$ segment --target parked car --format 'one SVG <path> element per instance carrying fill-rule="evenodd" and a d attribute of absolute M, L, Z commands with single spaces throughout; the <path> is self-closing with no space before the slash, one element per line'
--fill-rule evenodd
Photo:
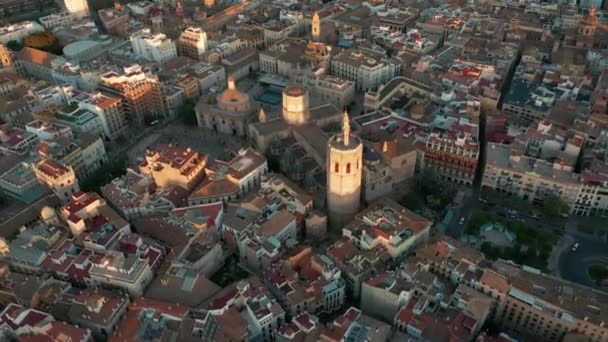
<path fill-rule="evenodd" d="M 579 248 L 580 244 L 578 242 L 574 244 L 571 249 L 573 252 L 575 251 Z"/>
<path fill-rule="evenodd" d="M 465 220 L 464 216 L 463 218 L 462 216 L 459 221 L 459 224 L 462 224 L 460 225 L 464 224 Z"/>

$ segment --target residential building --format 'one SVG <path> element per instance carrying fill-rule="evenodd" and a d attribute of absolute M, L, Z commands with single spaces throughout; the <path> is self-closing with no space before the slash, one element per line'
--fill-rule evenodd
<path fill-rule="evenodd" d="M 81 327 L 90 330 L 94 338 L 105 340 L 113 333 L 121 319 L 126 313 L 129 303 L 129 298 L 122 293 L 103 289 L 81 289 L 73 286 L 68 282 L 52 279 L 43 284 L 36 293 L 38 297 L 37 308 L 42 309 L 54 315 L 56 318 L 76 324 Z"/>
<path fill-rule="evenodd" d="M 281 250 L 295 245 L 297 241 L 297 233 L 298 219 L 296 214 L 289 211 L 285 206 L 275 202 L 270 202 L 266 199 L 255 196 L 250 196 L 242 202 L 229 204 L 226 208 L 221 230 L 222 239 L 228 247 L 237 250 L 242 261 L 254 270 L 263 270 L 279 258 Z"/>
<path fill-rule="evenodd" d="M 51 159 L 44 159 L 37 163 L 32 164 L 32 168 L 37 179 L 51 189 L 62 202 L 68 202 L 71 198 L 72 195 L 80 190 L 75 172 L 71 166 L 67 167 Z"/>
<path fill-rule="evenodd" d="M 150 29 L 146 28 L 134 34 L 130 35 L 130 40 L 133 51 L 137 57 L 163 64 L 164 63 L 177 56 L 177 50 L 174 42 L 161 33 L 153 34 L 151 33 Z"/>
<path fill-rule="evenodd" d="M 367 55 L 361 51 L 354 52 L 344 49 L 331 59 L 331 74 L 346 80 L 354 81 L 356 85 L 356 89 L 363 91 L 368 91 L 376 89 L 398 75 L 399 71 L 399 65 L 389 59 L 385 58 L 378 59 Z"/>
<path fill-rule="evenodd" d="M 72 13 L 80 15 L 88 15 L 89 9 L 88 4 L 86 0 L 63 0 L 62 3 L 66 10 L 70 13 Z"/>
<path fill-rule="evenodd" d="M 479 142 L 479 128 L 477 122 L 468 117 L 436 117 L 429 126 L 432 130 L 426 137 L 424 149 L 424 164 L 434 169 L 444 178 L 451 182 L 472 186 L 475 177 L 478 163 L 480 145 Z M 421 134 L 416 137 L 421 140 Z"/>
<path fill-rule="evenodd" d="M 118 251 L 109 251 L 106 255 L 92 263 L 89 273 L 92 282 L 109 286 L 117 287 L 127 292 L 133 297 L 138 297 L 143 295 L 144 291 L 154 278 L 154 269 L 159 266 L 162 253 L 160 248 L 145 244 L 139 238 L 136 242 L 134 248 L 138 249 L 138 253 L 125 253 Z"/>
<path fill-rule="evenodd" d="M 129 220 L 144 217 L 169 213 L 173 209 L 181 205 L 187 195 L 187 191 L 178 186 L 157 187 L 151 179 L 137 172 L 130 168 L 127 168 L 127 174 L 113 180 L 101 188 L 101 192 L 103 196 L 109 203 L 114 208 L 124 217 Z"/>
<path fill-rule="evenodd" d="M 383 245 L 376 245 L 372 250 L 359 250 L 355 242 L 344 236 L 327 248 L 327 254 L 341 271 L 343 279 L 352 296 L 357 299 L 361 297 L 361 292 L 362 282 L 366 280 L 374 273 L 384 269 L 386 260 L 391 259 Z"/>
<path fill-rule="evenodd" d="M 603 293 L 558 279 L 531 268 L 498 261 L 490 268 L 495 272 L 492 276 L 497 281 L 493 281 L 487 276 L 487 284 L 497 284 L 493 287 L 488 287 L 499 296 L 501 301 L 493 319 L 504 327 L 507 333 L 534 338 L 544 338 L 552 340 L 560 340 L 567 332 L 577 332 L 589 341 L 603 341 L 608 335 L 608 329 L 605 323 L 605 317 L 601 314 L 608 304 L 608 297 Z"/>
<path fill-rule="evenodd" d="M 380 23 L 388 26 L 390 30 L 396 31 L 405 32 L 414 25 L 414 23 L 419 16 L 420 10 L 416 8 L 389 8 L 384 10 L 377 13 Z"/>
<path fill-rule="evenodd" d="M 44 186 L 38 181 L 29 163 L 27 163 L 22 160 L 13 160 L 13 164 L 6 164 L 7 169 L 0 175 L 0 188 L 5 195 L 15 200 L 28 204 L 35 202 L 46 195 L 48 192 Z M 1 159 L 8 162 L 7 158 Z"/>
<path fill-rule="evenodd" d="M 236 156 L 231 161 L 227 162 L 216 160 L 207 164 L 205 170 L 207 177 L 188 197 L 188 203 L 191 205 L 216 202 L 218 201 L 225 202 L 239 198 L 258 188 L 263 180 L 263 176 L 267 174 L 268 170 L 266 159 L 258 152 L 250 148 L 240 150 Z"/>
<path fill-rule="evenodd" d="M 181 34 L 178 41 L 181 53 L 182 56 L 186 56 L 196 60 L 201 60 L 201 54 L 207 51 L 207 34 L 201 28 L 193 27 L 187 27 Z"/>
<path fill-rule="evenodd" d="M 56 123 L 60 125 L 69 127 L 75 135 L 79 135 L 83 133 L 88 133 L 94 135 L 99 135 L 103 134 L 103 130 L 102 123 L 99 117 L 94 113 L 85 109 L 80 108 L 77 104 L 73 103 L 68 105 L 51 105 L 33 113 L 35 119 L 50 122 Z"/>
<path fill-rule="evenodd" d="M 124 36 L 126 35 L 128 29 L 130 16 L 129 11 L 126 7 L 122 7 L 119 3 L 115 3 L 113 7 L 104 9 L 98 11 L 98 15 L 101 23 L 105 31 L 109 34 Z"/>
<path fill-rule="evenodd" d="M 365 250 L 373 250 L 377 245 L 382 245 L 391 257 L 396 258 L 409 253 L 415 248 L 428 240 L 430 233 L 432 222 L 405 208 L 387 198 L 383 198 L 355 216 L 354 220 L 348 224 L 343 229 L 343 235 L 348 238 L 353 240 L 357 246 Z"/>
<path fill-rule="evenodd" d="M 3 25 L 0 29 L 0 43 L 5 44 L 11 41 L 16 41 L 21 42 L 27 37 L 34 33 L 41 32 L 45 31 L 41 25 L 34 21 L 23 21 L 25 22 Z"/>
<path fill-rule="evenodd" d="M 487 147 L 487 160 L 482 183 L 482 187 L 517 196 L 532 203 L 541 203 L 546 195 L 553 194 L 560 196 L 569 206 L 572 211 L 579 193 L 580 185 L 579 175 L 573 172 L 583 141 L 582 137 L 575 135 L 566 140 L 560 136 L 551 135 L 554 128 L 551 124 L 545 121 L 540 121 L 536 127 L 532 125 L 523 137 L 509 146 L 497 143 L 489 143 Z"/>
<path fill-rule="evenodd" d="M 56 28 L 61 27 L 67 26 L 68 27 L 78 23 L 83 20 L 83 14 L 88 15 L 88 8 L 85 9 L 86 13 L 75 13 L 70 10 L 56 13 L 52 13 L 46 16 L 39 18 L 40 24 L 47 30 L 52 30 Z M 83 3 L 86 7 L 86 1 L 78 0 L 74 1 L 68 0 L 68 2 L 73 3 Z"/>
<path fill-rule="evenodd" d="M 362 313 L 362 311 L 354 307 L 350 307 L 344 314 L 338 317 L 323 330 L 320 337 L 320 341 L 335 342 L 354 339 L 363 339 L 369 341 L 385 341 L 390 339 L 391 333 L 391 327 L 387 324 L 372 318 Z"/>
<path fill-rule="evenodd" d="M 164 102 L 164 98 L 161 85 L 157 77 L 147 72 L 139 65 L 133 65 L 124 68 L 122 72 L 110 72 L 106 73 L 101 76 L 101 88 L 110 94 L 115 95 L 123 100 L 124 111 L 132 114 L 132 122 L 142 125 L 146 115 L 152 115 L 155 117 L 162 117 L 167 115 Z"/>
<path fill-rule="evenodd" d="M 0 313 L 0 324 L 8 330 L 7 334 L 10 334 L 8 338 L 18 340 L 28 339 L 39 340 L 54 340 L 67 339 L 73 341 L 77 341 L 90 342 L 94 341 L 90 330 L 82 328 L 55 320 L 52 316 L 44 312 L 33 309 L 28 309 L 17 304 L 11 303 Z"/>
<path fill-rule="evenodd" d="M 241 327 L 248 326 L 247 329 L 251 337 L 255 336 L 263 341 L 273 341 L 279 329 L 286 321 L 285 316 L 285 312 L 276 300 L 274 300 L 268 291 L 257 277 L 252 277 L 240 281 L 236 284 L 224 289 L 210 301 L 207 308 L 211 314 L 215 316 L 218 320 L 224 315 L 234 309 L 237 309 L 236 313 L 242 322 Z M 240 339 L 247 331 L 243 332 L 236 334 Z"/>
<path fill-rule="evenodd" d="M 47 122 L 39 120 L 35 120 L 26 124 L 25 128 L 27 132 L 29 132 L 36 135 L 38 140 L 43 141 L 47 141 L 59 138 L 65 138 L 69 139 L 73 138 L 73 133 L 71 128 L 57 123 L 51 122 Z"/>
<path fill-rule="evenodd" d="M 140 342 L 144 337 L 149 338 L 160 339 L 163 334 L 170 333 L 179 333 L 175 330 L 174 323 L 179 324 L 184 319 L 188 312 L 188 307 L 172 302 L 167 302 L 144 297 L 139 297 L 132 302 L 128 308 L 126 315 L 120 321 L 117 327 L 109 337 L 107 341 L 114 342 Z"/>
<path fill-rule="evenodd" d="M 301 251 L 285 259 L 279 260 L 264 271 L 266 283 L 269 289 L 275 296 L 290 317 L 297 317 L 304 313 L 318 314 L 323 313 L 330 313 L 340 309 L 344 303 L 345 297 L 345 284 L 341 276 L 340 271 L 327 256 L 314 254 L 309 247 L 303 247 Z"/>
<path fill-rule="evenodd" d="M 123 103 L 123 99 L 117 96 L 113 96 L 107 93 L 101 92 L 97 92 L 89 93 L 77 90 L 73 90 L 68 96 L 70 102 L 78 104 L 79 108 L 87 110 L 97 115 L 101 122 L 103 133 L 106 139 L 115 139 L 123 133 L 127 126 L 127 120 Z"/>
<path fill-rule="evenodd" d="M 139 166 L 140 172 L 153 180 L 157 187 L 178 186 L 189 192 L 193 190 L 205 177 L 205 167 L 207 164 L 208 156 L 197 152 L 189 148 L 181 148 L 169 145 L 162 145 L 146 151 L 145 159 Z"/>
<path fill-rule="evenodd" d="M 30 131 L 18 128 L 12 127 L 6 124 L 0 126 L 0 150 L 7 152 L 18 154 L 22 155 L 27 153 L 33 145 L 35 145 L 38 141 L 38 136 Z"/>
<path fill-rule="evenodd" d="M 41 271 L 45 259 L 54 247 L 62 242 L 66 236 L 66 231 L 57 226 L 42 224 L 36 226 L 24 229 L 18 233 L 17 237 L 8 244 L 8 252 L 4 253 L 3 258 L 10 264 L 13 269 L 26 273 L 37 273 Z"/>

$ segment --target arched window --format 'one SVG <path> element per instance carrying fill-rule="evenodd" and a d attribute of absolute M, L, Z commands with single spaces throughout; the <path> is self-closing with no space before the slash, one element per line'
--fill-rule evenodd
<path fill-rule="evenodd" d="M 339 172 L 339 163 L 336 162 L 335 165 L 334 170 L 335 168 L 335 172 Z"/>
<path fill-rule="evenodd" d="M 359 168 L 359 159 L 357 159 L 356 168 L 357 171 Z"/>
<path fill-rule="evenodd" d="M 351 171 L 351 164 L 349 163 L 347 163 L 346 168 L 346 172 L 348 175 Z"/>

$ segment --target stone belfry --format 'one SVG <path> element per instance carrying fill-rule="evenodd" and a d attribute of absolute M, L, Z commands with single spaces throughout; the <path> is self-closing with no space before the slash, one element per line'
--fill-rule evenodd
<path fill-rule="evenodd" d="M 328 140 L 326 169 L 327 177 L 327 206 L 330 226 L 334 229 L 340 229 L 352 219 L 359 210 L 360 206 L 362 175 L 363 163 L 362 165 L 363 146 L 359 137 L 351 133 L 349 115 L 345 110 L 342 121 L 342 129 L 341 133 L 335 135 Z"/>
<path fill-rule="evenodd" d="M 320 42 L 321 30 L 321 25 L 320 18 L 317 12 L 314 12 L 312 19 L 312 29 L 311 27 L 312 37 L 313 41 L 318 42 Z"/>

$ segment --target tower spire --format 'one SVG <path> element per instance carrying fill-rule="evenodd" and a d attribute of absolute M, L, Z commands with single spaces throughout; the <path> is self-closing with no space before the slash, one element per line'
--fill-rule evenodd
<path fill-rule="evenodd" d="M 349 146 L 350 132 L 350 121 L 348 113 L 346 109 L 345 110 L 343 116 L 342 128 L 343 140 L 345 146 Z"/>
<path fill-rule="evenodd" d="M 259 116 L 258 117 L 260 122 L 265 122 L 267 121 L 267 117 L 265 112 L 263 108 L 260 108 Z"/>
<path fill-rule="evenodd" d="M 312 17 L 312 37 L 313 41 L 318 42 L 320 41 L 320 32 L 321 28 L 320 19 L 318 12 L 315 11 Z"/>
<path fill-rule="evenodd" d="M 228 89 L 232 90 L 236 89 L 236 83 L 234 77 L 233 78 L 232 74 L 229 74 L 227 78 L 227 85 Z"/>

